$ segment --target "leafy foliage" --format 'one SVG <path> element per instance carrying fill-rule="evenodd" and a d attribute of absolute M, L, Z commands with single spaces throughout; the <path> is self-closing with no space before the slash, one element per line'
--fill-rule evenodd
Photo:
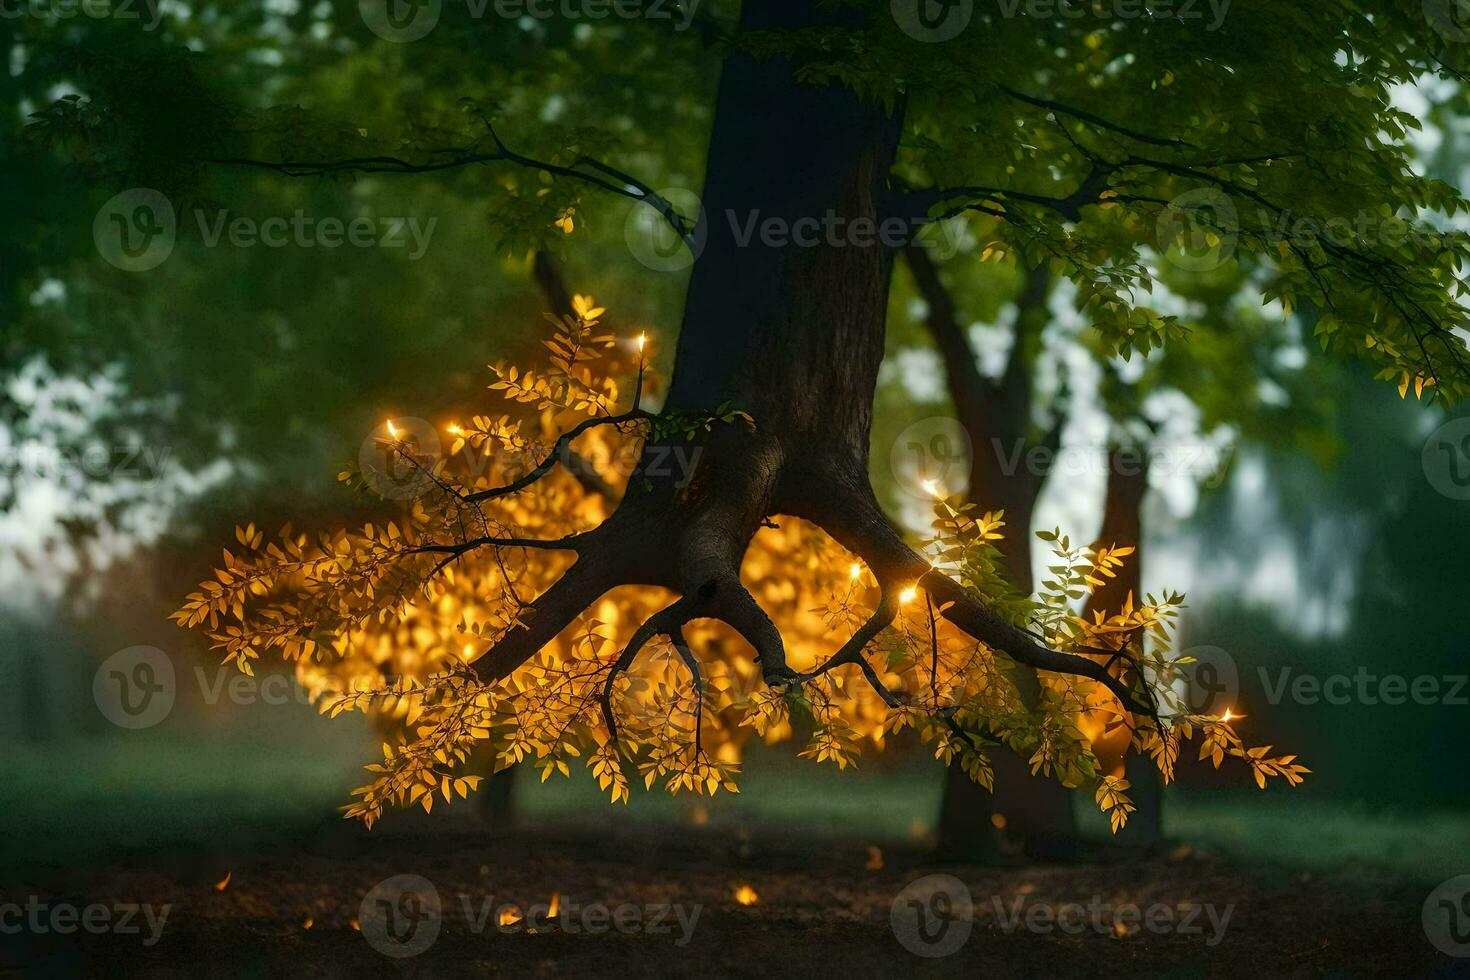
<path fill-rule="evenodd" d="M 425 481 L 397 519 L 312 536 L 287 529 L 271 540 L 252 524 L 239 529 L 219 568 L 174 614 L 181 626 L 203 629 L 228 662 L 247 674 L 267 651 L 294 663 L 326 714 L 365 711 L 397 718 L 402 727 L 345 813 L 372 824 L 389 804 L 431 806 L 474 789 L 474 778 L 458 772 L 478 743 L 492 745 L 498 768 L 529 761 L 547 778 L 583 765 L 614 801 L 627 800 L 630 778 L 678 792 L 736 792 L 741 744 L 751 735 L 775 741 L 806 733 L 800 756 L 849 768 L 863 751 L 907 730 L 983 785 L 992 781 L 986 749 L 1002 742 L 1029 757 L 1032 768 L 1069 786 L 1097 783 L 1099 803 L 1120 827 L 1130 809 L 1125 784 L 1102 771 L 1085 729 L 1131 727 L 1132 744 L 1171 778 L 1180 742 L 1200 733 L 1202 759 L 1241 758 L 1263 786 L 1269 777 L 1298 783 L 1305 768 L 1242 742 L 1228 719 L 1191 716 L 1177 690 L 1189 661 L 1172 656 L 1169 637 L 1183 597 L 1169 594 L 1088 618 L 1078 614 L 1079 601 L 1114 574 L 1130 550 L 1074 548 L 1058 531 L 1041 534 L 1055 550 L 1049 576 L 1035 597 L 1016 595 L 996 565 L 1004 515 L 935 499 L 933 564 L 1052 648 L 1103 659 L 1155 705 L 1157 718 L 1129 715 L 1102 685 L 1076 676 L 1048 674 L 1034 709 L 1020 699 L 1007 657 L 948 625 L 931 596 L 905 590 L 892 625 L 875 634 L 856 661 L 833 665 L 827 638 L 858 629 L 882 598 L 864 566 L 819 532 L 800 525 L 761 532 L 744 568 L 752 594 L 767 598 L 787 637 L 797 680 L 767 688 L 738 641 L 712 624 L 656 640 L 631 661 L 618 653 L 659 607 L 657 589 L 623 588 L 609 595 L 579 623 L 504 678 L 481 676 L 476 660 L 521 623 L 529 599 L 550 587 L 565 566 L 559 554 L 607 514 L 608 501 L 562 469 L 543 466 L 562 438 L 531 438 L 565 420 L 585 419 L 587 436 L 640 444 L 651 433 L 647 417 L 634 410 L 617 414 L 616 342 L 595 330 L 602 310 L 579 296 L 574 317 L 555 320 L 548 367 L 528 371 L 501 365 L 493 383 L 508 411 L 449 428 L 456 438 L 447 456 L 430 459 L 390 426 L 383 451 Z M 370 492 L 374 479 L 348 470 L 345 481 Z M 636 384 L 647 381 L 639 350 Z"/>

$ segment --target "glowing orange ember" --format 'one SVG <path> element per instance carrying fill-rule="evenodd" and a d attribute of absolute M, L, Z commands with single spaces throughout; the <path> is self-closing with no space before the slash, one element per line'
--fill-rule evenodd
<path fill-rule="evenodd" d="M 735 900 L 742 906 L 751 906 L 758 903 L 759 897 L 756 891 L 750 885 L 742 884 L 735 889 L 734 896 Z"/>

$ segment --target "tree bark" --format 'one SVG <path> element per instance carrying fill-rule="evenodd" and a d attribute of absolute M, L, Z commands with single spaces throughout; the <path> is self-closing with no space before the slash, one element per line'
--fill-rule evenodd
<path fill-rule="evenodd" d="M 755 423 L 718 426 L 705 444 L 691 485 L 677 493 L 665 488 L 630 494 L 611 523 L 634 523 L 655 537 L 670 526 L 680 529 L 672 587 L 686 593 L 737 574 L 744 549 L 764 518 L 771 514 L 828 515 L 835 490 L 871 496 L 867 481 L 868 444 L 878 368 L 882 359 L 887 296 L 893 259 L 891 250 L 853 234 L 860 224 L 881 222 L 900 128 L 900 118 L 840 86 L 800 85 L 789 60 L 728 57 L 719 86 L 704 194 L 700 252 L 691 275 L 665 413 L 710 413 L 727 406 L 746 412 Z M 799 27 L 833 20 L 811 0 L 766 0 L 743 5 L 741 30 Z M 781 240 L 797 234 L 816 234 L 816 245 Z"/>

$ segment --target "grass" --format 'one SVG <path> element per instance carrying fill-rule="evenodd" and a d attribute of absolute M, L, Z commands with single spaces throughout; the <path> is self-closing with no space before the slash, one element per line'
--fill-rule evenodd
<path fill-rule="evenodd" d="M 314 739 L 310 745 L 230 739 L 118 738 L 23 747 L 10 753 L 0 791 L 0 865 L 35 862 L 82 863 L 121 853 L 217 841 L 222 833 L 241 844 L 330 822 L 361 776 L 359 767 L 368 753 L 360 735 L 345 732 L 342 738 Z M 596 819 L 607 826 L 704 823 L 729 828 L 758 827 L 878 841 L 919 838 L 929 833 L 939 806 L 940 771 L 926 759 L 896 770 L 846 772 L 764 753 L 749 761 L 739 794 L 697 798 L 636 790 L 631 804 L 612 807 L 585 773 L 540 783 L 530 770 L 517 786 L 517 812 L 526 822 L 545 823 L 567 817 Z M 1470 853 L 1470 815 L 1455 812 L 1393 813 L 1290 793 L 1239 794 L 1217 791 L 1174 792 L 1165 813 L 1168 836 L 1249 862 L 1315 871 L 1384 872 L 1430 881 L 1444 877 L 1444 855 Z M 1099 815 L 1085 810 L 1088 830 L 1105 835 Z"/>

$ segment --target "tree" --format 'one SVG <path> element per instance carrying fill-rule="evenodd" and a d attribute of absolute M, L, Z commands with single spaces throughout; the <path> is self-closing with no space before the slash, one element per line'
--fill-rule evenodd
<path fill-rule="evenodd" d="M 1325 346 L 1365 353 L 1395 379 L 1452 400 L 1466 391 L 1454 301 L 1465 238 L 1411 221 L 1412 241 L 1272 239 L 1282 217 L 1331 214 L 1335 200 L 1358 199 L 1373 216 L 1406 205 L 1455 211 L 1464 204 L 1448 185 L 1414 176 L 1393 140 L 1411 120 L 1387 108 L 1387 86 L 1416 76 L 1434 30 L 1404 13 L 1364 15 L 1344 3 L 1333 18 L 1253 4 L 1205 45 L 1173 21 L 1139 23 L 1131 33 L 1057 21 L 994 20 L 952 59 L 935 59 L 867 4 L 820 11 L 815 3 L 746 2 L 719 82 L 702 199 L 712 219 L 696 225 L 641 181 L 588 155 L 540 161 L 511 150 L 479 111 L 452 151 L 442 136 L 363 156 L 205 157 L 269 167 L 282 173 L 411 172 L 481 164 L 512 165 L 651 203 L 699 253 L 692 270 L 671 384 L 660 412 L 644 409 L 639 381 L 625 404 L 580 364 L 585 348 L 603 343 L 590 305 L 552 341 L 555 369 L 528 382 L 513 368 L 498 381 L 535 403 L 588 414 L 560 442 L 601 427 L 646 440 L 630 488 L 604 523 L 551 536 L 524 536 L 482 509 L 538 484 L 556 466 L 557 452 L 517 481 L 493 485 L 424 466 L 441 491 L 406 521 L 308 541 L 292 534 L 267 547 L 256 532 L 179 614 L 187 625 L 204 625 L 243 667 L 263 648 L 324 659 L 355 630 L 397 617 L 412 589 L 434 596 L 468 578 L 476 596 L 505 552 L 570 556 L 573 563 L 523 607 L 513 598 L 486 623 L 465 667 L 407 692 L 434 708 L 416 741 L 385 749 L 385 763 L 352 812 L 372 820 L 385 802 L 424 799 L 429 782 L 449 793 L 448 762 L 500 724 L 563 770 L 567 753 L 591 750 L 595 770 L 618 786 L 617 687 L 624 670 L 653 639 L 669 642 L 699 686 L 699 666 L 682 630 L 692 619 L 721 621 L 753 647 L 768 690 L 750 698 L 756 724 L 792 700 L 808 706 L 840 692 L 838 669 L 854 668 L 893 712 L 983 777 L 982 735 L 1033 748 L 1034 764 L 1070 783 L 1096 777 L 1095 759 L 1072 720 L 1080 711 L 1113 714 L 1168 774 L 1179 740 L 1200 732 L 1207 757 L 1239 756 L 1259 780 L 1300 777 L 1294 758 L 1244 746 L 1227 721 L 1167 711 L 1178 664 L 1140 646 L 1143 632 L 1166 633 L 1178 597 L 1151 602 L 1094 625 L 1068 606 L 1119 559 L 1055 540 L 1061 572 L 1036 606 L 997 582 L 996 519 L 937 502 L 938 546 L 929 558 L 909 546 L 877 505 L 865 464 L 894 247 L 872 242 L 872 230 L 895 218 L 914 227 L 959 209 L 995 217 L 995 250 L 1062 263 L 1115 352 L 1145 351 L 1184 332 L 1177 318 L 1133 305 L 1127 293 L 1152 283 L 1140 254 L 1180 193 L 1236 196 L 1256 210 L 1203 216 L 1208 235 L 1276 260 L 1263 294 L 1288 302 L 1308 294 L 1333 312 L 1317 328 Z M 741 558 L 763 523 L 777 514 L 807 519 L 862 562 L 877 584 L 872 613 L 828 661 L 800 671 L 789 662 L 779 629 L 740 581 Z M 642 622 L 614 660 L 582 659 L 579 671 L 533 658 L 594 602 L 623 585 L 665 590 L 674 597 Z M 645 766 L 687 788 L 727 784 L 728 768 L 644 727 Z M 728 215 L 771 219 L 784 229 L 841 224 L 849 240 L 750 246 Z M 895 622 L 906 639 L 917 617 L 930 655 L 889 658 L 900 691 L 865 658 L 870 644 Z M 1177 87 L 1172 109 L 1152 112 L 1149 130 L 1115 121 L 1091 106 L 1138 106 L 1158 88 Z M 1006 659 L 1043 672 L 1045 689 L 1034 713 L 996 676 Z M 653 459 L 691 441 L 701 452 L 691 483 L 654 470 Z M 543 684 L 553 676 L 578 695 L 560 716 L 528 722 L 517 703 L 550 717 Z M 1009 132 L 1018 115 L 1036 127 L 984 160 L 970 147 Z M 1130 805 L 1106 777 L 1096 795 L 1118 824 Z M 516 445 L 520 432 L 491 419 L 471 435 Z M 818 734 L 843 755 L 837 721 L 821 707 Z M 1022 77 L 1045 84 L 1045 98 L 998 81 Z M 962 105 L 954 90 L 985 96 Z"/>
<path fill-rule="evenodd" d="M 1034 591 L 1029 530 L 1046 471 L 1025 465 L 1008 468 L 1001 465 L 1002 458 L 1023 459 L 1035 448 L 1056 452 L 1065 420 L 1060 411 L 1047 431 L 1037 439 L 1033 432 L 1032 366 L 1046 320 L 1054 276 L 1046 263 L 1025 272 L 1012 325 L 1012 342 L 1000 378 L 994 382 L 983 374 L 955 301 L 929 249 L 913 243 L 904 252 L 917 290 L 926 303 L 925 323 L 940 353 L 951 400 L 971 442 L 968 495 L 974 505 L 1000 510 L 1015 530 L 998 544 L 1008 580 L 1025 595 Z M 947 770 L 939 827 L 940 851 L 951 858 L 993 859 L 999 847 L 991 832 L 998 818 L 1014 825 L 1014 834 L 1033 857 L 1075 857 L 1079 837 L 1070 794 L 1055 782 L 1031 772 L 1023 756 L 1002 752 L 991 761 L 996 771 L 992 792 L 976 783 L 958 766 Z M 1025 695 L 1034 702 L 1040 692 L 1034 674 L 1020 673 Z"/>

